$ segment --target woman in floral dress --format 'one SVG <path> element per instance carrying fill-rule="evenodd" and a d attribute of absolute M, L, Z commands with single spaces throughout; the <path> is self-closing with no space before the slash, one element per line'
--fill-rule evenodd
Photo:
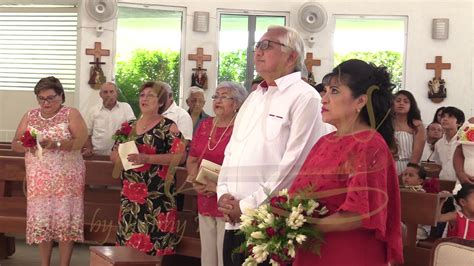
<path fill-rule="evenodd" d="M 129 138 L 134 140 L 140 153 L 128 155 L 128 160 L 136 165 L 143 164 L 141 167 L 122 171 L 121 176 L 122 184 L 121 203 L 118 223 L 117 240 L 117 245 L 133 247 L 147 254 L 159 256 L 173 254 L 178 240 L 177 231 L 177 209 L 175 199 L 174 175 L 170 169 L 181 161 L 184 149 L 184 144 L 181 139 L 181 135 L 175 123 L 161 115 L 167 96 L 165 87 L 170 85 L 160 82 L 148 82 L 141 86 L 139 97 L 139 102 L 142 115 L 138 120 L 127 122 L 132 129 Z M 119 162 L 117 144 L 111 155 L 112 161 Z"/>
<path fill-rule="evenodd" d="M 63 105 L 65 98 L 63 87 L 59 80 L 53 77 L 48 77 L 40 80 L 34 89 L 40 108 L 29 111 L 21 120 L 12 143 L 13 150 L 25 153 L 27 192 L 27 217 L 26 240 L 28 244 L 39 244 L 41 256 L 41 266 L 49 265 L 52 251 L 53 240 L 59 241 L 60 259 L 60 266 L 69 265 L 73 247 L 74 241 L 83 241 L 83 212 L 85 175 L 85 167 L 80 150 L 87 137 L 87 130 L 86 125 L 78 110 Z M 41 137 L 41 153 L 36 147 L 30 148 L 25 148 L 20 140 L 22 135 L 27 131 L 36 130 Z"/>

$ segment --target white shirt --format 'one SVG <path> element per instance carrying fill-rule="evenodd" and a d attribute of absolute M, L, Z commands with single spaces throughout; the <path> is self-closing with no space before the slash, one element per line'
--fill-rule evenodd
<path fill-rule="evenodd" d="M 299 71 L 275 80 L 276 86 L 271 86 L 267 89 L 259 85 L 257 89 L 251 93 L 238 112 L 230 141 L 226 148 L 225 157 L 218 181 L 217 190 L 218 198 L 227 193 L 233 195 L 240 203 L 240 207 L 242 211 L 248 208 L 255 208 L 267 199 L 267 193 L 280 190 L 290 186 L 309 152 L 318 139 L 328 133 L 327 123 L 322 123 L 320 97 L 316 90 L 302 80 Z M 226 229 L 238 229 L 238 223 L 234 226 L 226 222 Z"/>
<path fill-rule="evenodd" d="M 433 156 L 436 163 L 441 165 L 442 169 L 439 175 L 439 179 L 457 181 L 457 179 L 454 168 L 453 163 L 453 158 L 455 150 L 458 144 L 457 139 L 455 134 L 448 142 L 444 134 L 444 136 L 436 142 L 435 147 L 435 153 Z"/>
<path fill-rule="evenodd" d="M 162 115 L 176 123 L 177 126 L 179 130 L 183 135 L 186 140 L 192 140 L 193 130 L 193 124 L 192 119 L 189 114 L 186 110 L 178 106 L 173 102 L 170 106 Z"/>
<path fill-rule="evenodd" d="M 122 123 L 131 120 L 136 119 L 132 109 L 128 103 L 121 102 L 117 102 L 117 104 L 110 110 L 104 107 L 103 104 L 92 108 L 88 113 L 85 119 L 89 133 L 92 137 L 92 142 L 94 153 L 101 155 L 109 155 L 115 141 L 111 138 L 120 127 Z"/>

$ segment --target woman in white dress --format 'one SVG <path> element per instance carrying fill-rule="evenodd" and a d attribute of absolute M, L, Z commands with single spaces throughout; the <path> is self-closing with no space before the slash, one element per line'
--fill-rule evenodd
<path fill-rule="evenodd" d="M 395 114 L 393 124 L 395 131 L 395 136 L 397 143 L 397 154 L 395 158 L 397 166 L 397 174 L 400 175 L 406 168 L 408 163 L 419 164 L 423 151 L 425 143 L 425 132 L 421 118 L 420 112 L 414 97 L 411 93 L 405 90 L 400 90 L 395 95 L 395 99 L 393 105 L 393 110 Z"/>

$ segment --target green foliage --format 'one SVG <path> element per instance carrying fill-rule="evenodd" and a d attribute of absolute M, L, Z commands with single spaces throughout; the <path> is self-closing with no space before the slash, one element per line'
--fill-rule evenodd
<path fill-rule="evenodd" d="M 239 83 L 244 84 L 246 77 L 246 73 L 247 57 L 246 50 L 238 50 L 234 52 L 220 52 L 220 59 L 218 79 L 218 84 L 222 81 L 233 81 Z"/>
<path fill-rule="evenodd" d="M 377 52 L 352 52 L 345 54 L 334 54 L 334 63 L 336 66 L 342 62 L 351 59 L 359 59 L 364 61 L 373 63 L 378 66 L 386 66 L 392 77 L 392 81 L 396 86 L 395 91 L 401 89 L 402 76 L 403 72 L 403 62 L 401 54 L 397 52 L 391 51 L 381 51 Z"/>
<path fill-rule="evenodd" d="M 119 98 L 121 102 L 124 101 L 130 104 L 136 115 L 140 114 L 138 100 L 138 92 L 142 84 L 148 81 L 163 81 L 168 83 L 171 87 L 173 91 L 175 101 L 177 102 L 179 98 L 180 53 L 175 51 L 168 50 L 164 51 L 157 50 L 153 51 L 142 49 L 133 50 L 132 56 L 127 60 L 117 62 L 116 69 L 116 84 L 123 91 Z"/>

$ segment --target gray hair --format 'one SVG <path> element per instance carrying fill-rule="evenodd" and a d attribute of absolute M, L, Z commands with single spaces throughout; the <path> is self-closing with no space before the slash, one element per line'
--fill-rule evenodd
<path fill-rule="evenodd" d="M 232 81 L 222 81 L 217 85 L 216 90 L 216 91 L 222 88 L 224 88 L 229 89 L 232 93 L 234 100 L 239 108 L 243 103 L 247 97 L 248 93 L 246 89 L 240 84 Z"/>
<path fill-rule="evenodd" d="M 204 96 L 204 90 L 202 88 L 195 86 L 193 86 L 189 88 L 189 92 L 187 98 L 185 99 L 189 99 L 193 93 L 202 93 Z"/>
<path fill-rule="evenodd" d="M 283 26 L 272 25 L 267 28 L 267 31 L 279 31 L 283 34 L 278 38 L 280 43 L 284 44 L 288 48 L 292 49 L 294 51 L 298 54 L 297 61 L 295 67 L 295 71 L 302 71 L 304 64 L 305 48 L 303 39 L 295 29 L 289 27 Z M 284 49 L 284 47 L 281 48 Z"/>
<path fill-rule="evenodd" d="M 112 81 L 108 81 L 108 82 L 103 83 L 100 88 L 101 90 L 103 86 L 108 85 L 112 85 L 114 87 L 118 94 L 122 93 L 121 92 L 120 88 L 113 82 Z"/>

